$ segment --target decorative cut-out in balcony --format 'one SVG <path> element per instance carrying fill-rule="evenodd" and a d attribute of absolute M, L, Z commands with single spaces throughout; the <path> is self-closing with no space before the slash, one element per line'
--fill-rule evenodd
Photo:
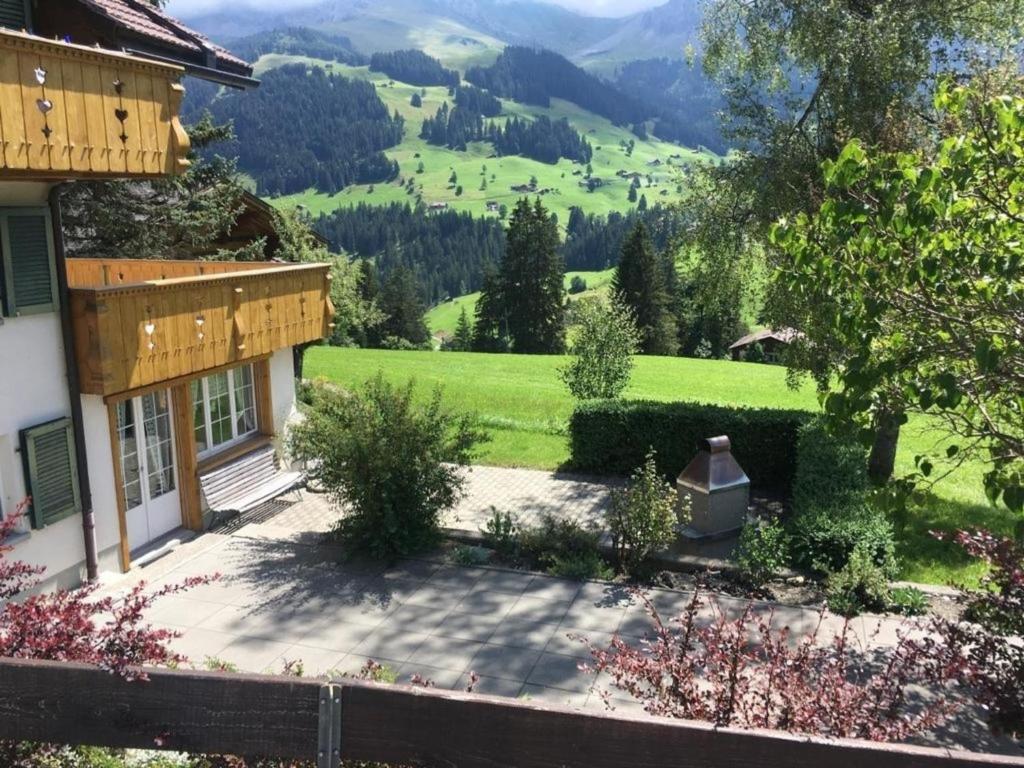
<path fill-rule="evenodd" d="M 49 99 L 40 98 L 36 100 L 37 107 L 41 113 L 45 115 L 52 110 L 53 106 L 53 102 Z"/>
<path fill-rule="evenodd" d="M 46 69 L 42 67 L 37 67 L 34 71 L 35 77 L 39 85 L 45 85 L 47 74 L 48 74 Z"/>

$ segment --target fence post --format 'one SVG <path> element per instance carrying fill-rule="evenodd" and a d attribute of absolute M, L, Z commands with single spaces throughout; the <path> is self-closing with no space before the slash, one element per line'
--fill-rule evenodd
<path fill-rule="evenodd" d="M 325 684 L 320 688 L 319 701 L 318 743 L 317 754 L 317 768 L 339 768 L 340 764 L 341 736 L 341 703 L 340 686 L 329 684 Z"/>

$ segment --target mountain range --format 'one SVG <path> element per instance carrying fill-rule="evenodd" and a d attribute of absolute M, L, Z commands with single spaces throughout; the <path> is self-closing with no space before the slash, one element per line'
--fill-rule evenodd
<path fill-rule="evenodd" d="M 185 16 L 186 21 L 221 42 L 272 29 L 301 26 L 350 37 L 360 54 L 408 48 L 419 48 L 455 68 L 491 63 L 506 45 L 525 45 L 545 48 L 560 53 L 581 66 L 609 75 L 627 61 L 664 57 L 681 60 L 686 45 L 696 44 L 701 15 L 701 0 L 669 0 L 664 5 L 626 17 L 613 19 L 580 14 L 561 7 L 534 0 L 327 0 L 287 12 L 274 10 L 224 11 Z"/>

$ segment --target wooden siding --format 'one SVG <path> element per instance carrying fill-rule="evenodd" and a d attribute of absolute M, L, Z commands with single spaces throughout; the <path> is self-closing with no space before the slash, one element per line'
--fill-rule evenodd
<path fill-rule="evenodd" d="M 189 277 L 212 276 L 251 271 L 267 270 L 276 266 L 266 262 L 231 262 L 201 261 L 68 258 L 67 263 L 68 286 L 74 288 L 131 285 L 158 280 L 168 280 Z"/>
<path fill-rule="evenodd" d="M 151 62 L 118 53 L 43 39 L 21 32 L 0 29 L 0 178 L 157 177 L 182 173 L 188 166 L 189 139 L 178 118 L 184 90 L 179 82 L 183 68 Z"/>
<path fill-rule="evenodd" d="M 222 367 L 251 361 L 288 347 L 319 340 L 329 334 L 334 311 L 329 297 L 330 283 L 329 264 L 285 265 L 216 264 L 217 274 L 198 274 L 214 265 L 208 262 L 109 262 L 111 269 L 173 264 L 175 270 L 192 270 L 196 276 L 84 287 L 74 259 L 69 264 L 70 302 L 82 393 L 112 396 L 165 382 L 171 382 Z"/>
<path fill-rule="evenodd" d="M 183 526 L 191 530 L 199 532 L 203 531 L 203 522 L 197 466 L 197 448 L 194 428 L 193 405 L 189 383 L 178 383 L 172 389 L 175 444 L 179 478 L 179 491 Z"/>

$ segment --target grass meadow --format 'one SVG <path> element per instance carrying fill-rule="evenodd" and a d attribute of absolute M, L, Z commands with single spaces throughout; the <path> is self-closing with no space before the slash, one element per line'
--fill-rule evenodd
<path fill-rule="evenodd" d="M 554 356 L 528 356 L 457 353 L 403 352 L 317 347 L 307 353 L 305 376 L 325 379 L 354 388 L 379 373 L 398 384 L 413 379 L 424 398 L 436 387 L 442 387 L 446 402 L 456 409 L 475 413 L 493 438 L 480 451 L 479 462 L 501 466 L 556 469 L 568 459 L 566 425 L 574 403 L 557 375 L 566 358 Z M 680 358 L 639 357 L 626 397 L 660 400 L 686 400 L 728 405 L 816 410 L 819 404 L 812 386 L 790 389 L 786 384 L 784 367 Z M 1006 509 L 990 507 L 982 490 L 982 465 L 966 464 L 936 483 L 928 503 L 918 509 L 901 537 L 902 578 L 928 583 L 975 582 L 982 570 L 962 556 L 954 546 L 934 540 L 929 531 L 982 525 L 998 532 L 1011 533 L 1015 519 Z M 915 417 L 903 432 L 898 460 L 898 472 L 912 471 L 915 455 L 943 449 L 944 441 L 925 417 Z"/>

